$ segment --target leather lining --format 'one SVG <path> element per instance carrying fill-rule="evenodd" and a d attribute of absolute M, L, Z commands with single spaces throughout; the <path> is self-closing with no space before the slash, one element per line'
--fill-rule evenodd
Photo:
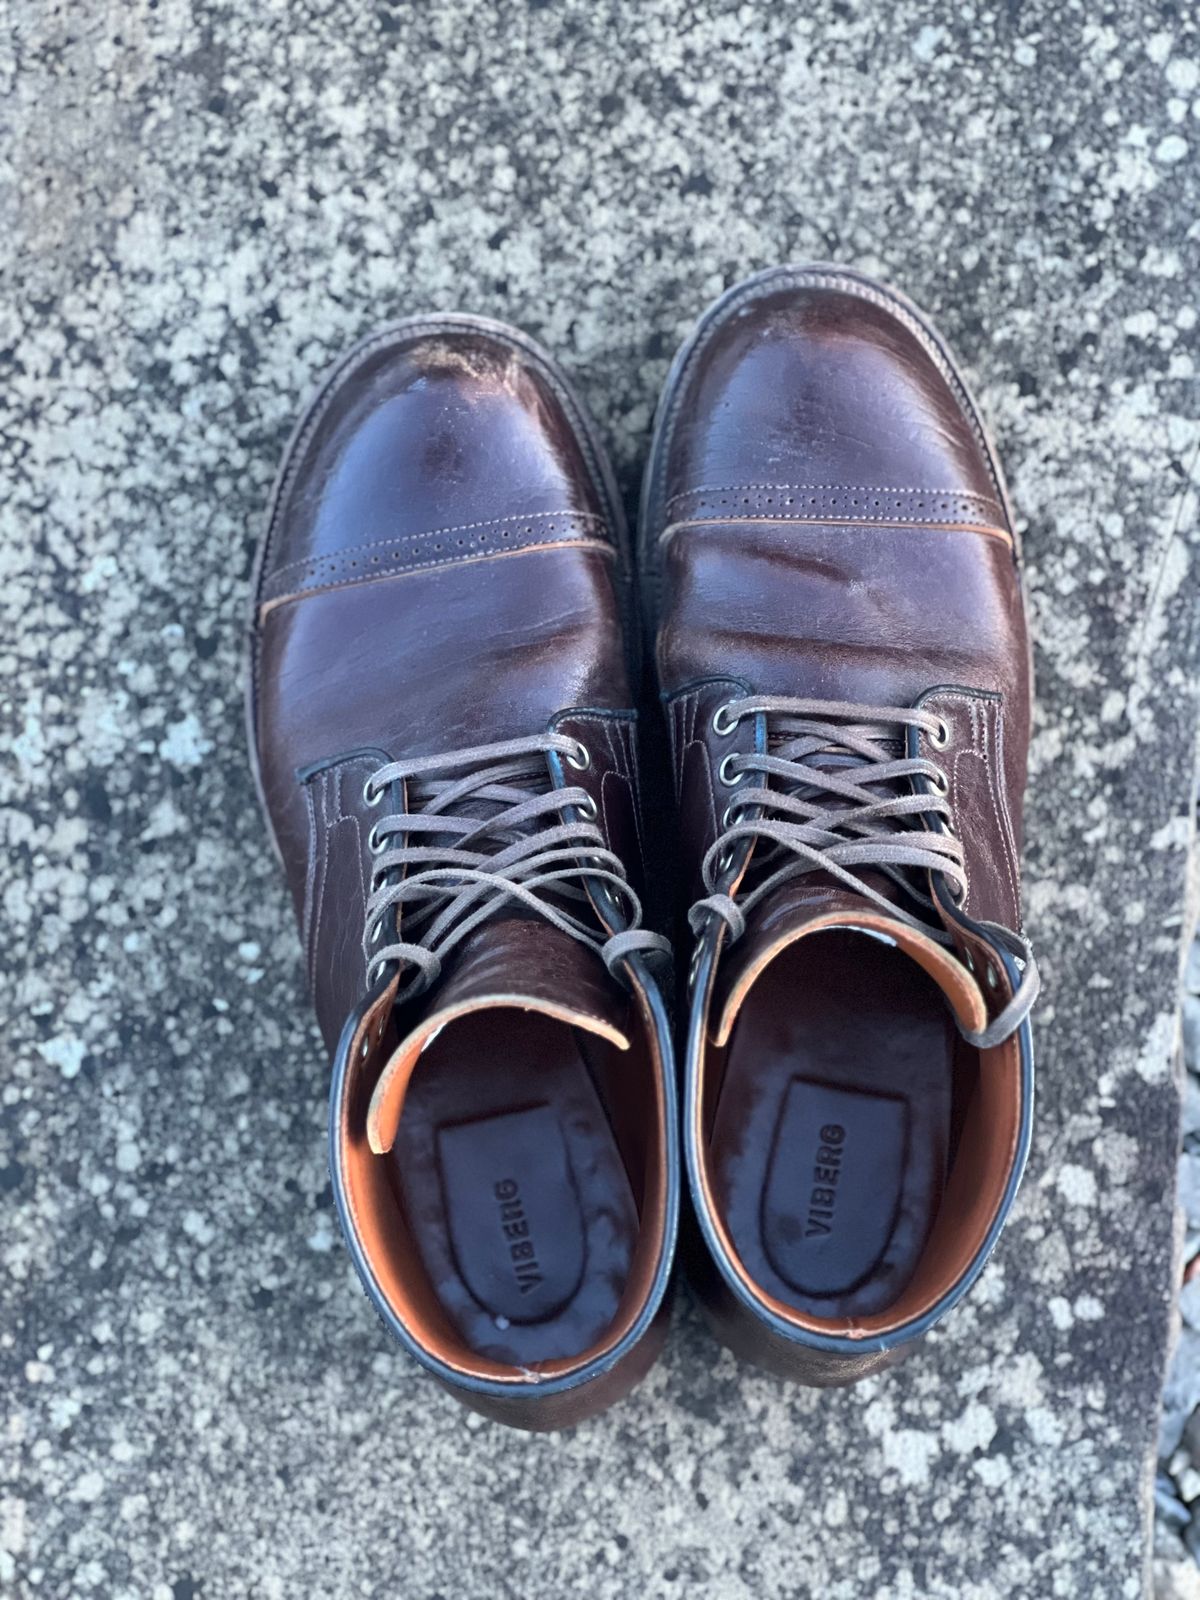
<path fill-rule="evenodd" d="M 702 1068 L 699 1093 L 692 1100 L 693 1135 L 698 1158 L 696 1176 L 705 1208 L 730 1267 L 748 1292 L 769 1312 L 798 1329 L 852 1339 L 891 1334 L 930 1311 L 964 1274 L 983 1245 L 1004 1193 L 1017 1151 L 1021 1116 L 1020 1041 L 1015 1037 L 996 1049 L 979 1053 L 960 1043 L 954 1059 L 959 1083 L 958 1137 L 937 1212 L 908 1281 L 889 1305 L 865 1314 L 823 1316 L 797 1305 L 757 1281 L 741 1257 L 723 1212 L 716 1186 L 711 1136 L 716 1101 L 728 1064 L 727 1046 L 710 1045 Z M 918 936 L 901 943 L 897 924 L 886 921 L 886 931 L 898 951 L 920 963 L 956 1010 L 965 1004 L 968 1015 L 977 1014 L 969 992 L 982 1004 L 975 982 L 941 948 Z M 763 960 L 725 1006 L 731 1025 L 754 977 L 764 972 Z M 818 919 L 802 929 L 796 938 L 836 925 L 829 919 Z M 773 956 L 797 942 L 789 937 L 774 948 Z M 872 919 L 855 915 L 854 924 L 864 928 Z M 930 960 L 926 944 L 938 954 Z"/>
<path fill-rule="evenodd" d="M 805 936 L 827 929 L 858 927 L 889 939 L 914 960 L 942 988 L 960 1026 L 978 1032 L 987 1022 L 987 1010 L 978 986 L 972 975 L 941 945 L 918 930 L 881 914 L 856 911 L 851 919 L 841 911 L 818 916 L 786 932 L 761 951 L 749 966 L 741 971 L 726 998 L 713 1042 L 720 1046 L 727 1044 L 735 1019 L 756 979 L 783 950 Z"/>
<path fill-rule="evenodd" d="M 417 1345 L 461 1378 L 526 1384 L 567 1375 L 604 1357 L 633 1326 L 649 1294 L 664 1246 L 669 1184 L 662 1071 L 650 1006 L 636 983 L 626 1032 L 632 1059 L 624 1058 L 619 1079 L 634 1107 L 624 1117 L 652 1130 L 639 1147 L 621 1139 L 626 1162 L 641 1161 L 641 1170 L 630 1172 L 631 1186 L 638 1203 L 639 1229 L 628 1274 L 612 1322 L 596 1340 L 574 1354 L 517 1367 L 471 1350 L 439 1301 L 390 1181 L 388 1159 L 372 1152 L 367 1133 L 368 1108 L 385 1061 L 379 1022 L 389 1014 L 394 984 L 367 1013 L 348 1044 L 350 1054 L 342 1100 L 334 1109 L 338 1164 L 345 1202 L 375 1290 Z M 612 1118 L 619 1135 L 621 1118 Z"/>
<path fill-rule="evenodd" d="M 396 1138 L 408 1086 L 423 1051 L 446 1026 L 472 1013 L 500 1008 L 527 1010 L 598 1035 L 622 1051 L 630 1050 L 630 1038 L 604 1019 L 579 1009 L 517 994 L 494 993 L 477 996 L 458 1004 L 435 1008 L 391 1055 L 385 1065 L 372 1094 L 366 1120 L 367 1141 L 373 1153 L 383 1154 L 391 1150 Z"/>

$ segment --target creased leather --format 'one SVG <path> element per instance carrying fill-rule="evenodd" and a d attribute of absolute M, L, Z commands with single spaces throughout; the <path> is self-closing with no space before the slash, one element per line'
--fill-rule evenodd
<path fill-rule="evenodd" d="M 719 760 L 738 741 L 717 739 L 709 721 L 722 696 L 703 686 L 714 680 L 739 683 L 741 693 L 929 708 L 946 720 L 949 748 L 921 751 L 946 767 L 953 818 L 968 861 L 965 915 L 1017 928 L 1020 920 L 1019 848 L 1030 718 L 1029 652 L 1013 528 L 1001 476 L 977 412 L 945 348 L 909 304 L 858 274 L 815 268 L 778 270 L 728 292 L 681 352 L 656 425 L 642 539 L 647 584 L 658 597 L 656 659 L 672 751 L 685 870 L 695 886 L 729 792 L 719 789 Z M 730 1264 L 709 1253 L 723 1233 L 705 1171 L 706 1087 L 717 1092 L 725 1054 L 711 1042 L 740 979 L 806 926 L 831 913 L 855 921 L 852 898 L 816 874 L 781 886 L 751 913 L 740 941 L 719 934 L 715 976 L 699 981 L 690 1036 L 686 1114 L 693 1194 L 708 1229 L 697 1276 L 728 1343 L 777 1369 L 812 1382 L 847 1382 L 894 1360 L 884 1319 L 869 1355 L 803 1348 L 807 1335 L 765 1311 L 749 1313 Z M 994 1137 L 973 1122 L 963 1144 L 987 1182 L 972 1191 L 960 1169 L 952 1192 L 963 1213 L 958 1238 L 944 1225 L 906 1303 L 933 1303 L 966 1273 L 968 1242 L 987 1238 L 1021 1149 L 1023 1046 L 1012 1042 L 983 1063 Z M 977 1016 L 982 996 L 994 1007 L 1009 993 L 1009 978 L 983 938 L 956 926 L 954 938 L 975 964 L 943 973 Z"/>
<path fill-rule="evenodd" d="M 554 366 L 514 330 L 452 316 L 407 322 L 367 339 L 336 367 L 306 411 L 287 451 L 259 561 L 251 650 L 250 724 L 260 788 L 301 922 L 309 981 L 336 1073 L 330 1125 L 335 1197 L 357 1268 L 376 1306 L 404 1345 L 459 1397 L 488 1414 L 530 1429 L 571 1424 L 612 1401 L 643 1373 L 661 1342 L 678 1204 L 679 1167 L 669 1035 L 661 996 L 640 960 L 628 962 L 627 985 L 610 975 L 596 953 L 519 909 L 482 924 L 456 952 L 434 990 L 397 1011 L 389 996 L 368 996 L 362 943 L 372 874 L 371 830 L 380 813 L 362 792 L 365 780 L 383 764 L 535 735 L 557 724 L 589 747 L 591 766 L 564 779 L 594 795 L 602 838 L 637 875 L 642 856 L 634 714 L 623 620 L 630 565 L 608 473 L 589 425 Z M 528 1371 L 504 1368 L 468 1349 L 438 1300 L 368 1129 L 373 1089 L 407 1031 L 491 1003 L 551 1014 L 569 1037 L 588 1037 L 614 1122 L 629 1130 L 621 1145 L 639 1201 L 638 1233 L 627 1283 L 607 1286 L 618 1311 L 599 1342 Z"/>

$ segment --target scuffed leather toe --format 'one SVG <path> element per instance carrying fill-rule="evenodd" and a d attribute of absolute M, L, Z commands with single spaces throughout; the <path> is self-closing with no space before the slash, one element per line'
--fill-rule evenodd
<path fill-rule="evenodd" d="M 456 562 L 472 554 L 489 555 L 606 531 L 598 474 L 548 374 L 516 343 L 483 327 L 431 319 L 382 331 L 357 349 L 331 376 L 288 454 L 262 575 L 261 600 L 268 605 L 306 591 Z"/>
<path fill-rule="evenodd" d="M 748 514 L 855 519 L 868 511 L 874 520 L 954 520 L 1008 527 L 1001 491 L 977 419 L 950 365 L 902 302 L 843 272 L 809 272 L 753 281 L 693 351 L 674 396 L 675 419 L 661 489 L 669 520 Z M 804 439 L 804 482 L 795 478 L 796 439 Z"/>

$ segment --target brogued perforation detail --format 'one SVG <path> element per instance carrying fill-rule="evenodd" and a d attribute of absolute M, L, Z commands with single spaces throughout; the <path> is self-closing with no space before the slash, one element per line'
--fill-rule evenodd
<path fill-rule="evenodd" d="M 831 483 L 752 483 L 702 486 L 673 496 L 666 504 L 664 538 L 680 522 L 707 520 L 736 521 L 741 519 L 902 524 L 925 526 L 963 526 L 1009 536 L 1002 506 L 993 498 L 968 491 Z"/>
<path fill-rule="evenodd" d="M 597 515 L 583 512 L 531 513 L 463 524 L 345 548 L 280 566 L 264 578 L 260 600 L 264 608 L 310 592 L 368 582 L 414 570 L 555 544 L 590 543 L 603 550 L 613 548 L 605 519 Z"/>

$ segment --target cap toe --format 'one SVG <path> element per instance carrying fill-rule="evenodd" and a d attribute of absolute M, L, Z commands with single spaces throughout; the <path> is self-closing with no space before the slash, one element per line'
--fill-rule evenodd
<path fill-rule="evenodd" d="M 852 514 L 848 499 L 829 505 L 830 492 L 878 490 L 894 497 L 898 517 L 916 494 L 951 495 L 988 503 L 978 511 L 1003 516 L 1003 496 L 978 419 L 946 355 L 916 316 L 897 298 L 847 275 L 802 271 L 750 284 L 744 299 L 728 302 L 692 352 L 677 389 L 664 488 L 668 503 L 715 489 L 744 488 L 759 512 L 765 489 L 819 490 L 820 514 L 839 519 Z"/>

